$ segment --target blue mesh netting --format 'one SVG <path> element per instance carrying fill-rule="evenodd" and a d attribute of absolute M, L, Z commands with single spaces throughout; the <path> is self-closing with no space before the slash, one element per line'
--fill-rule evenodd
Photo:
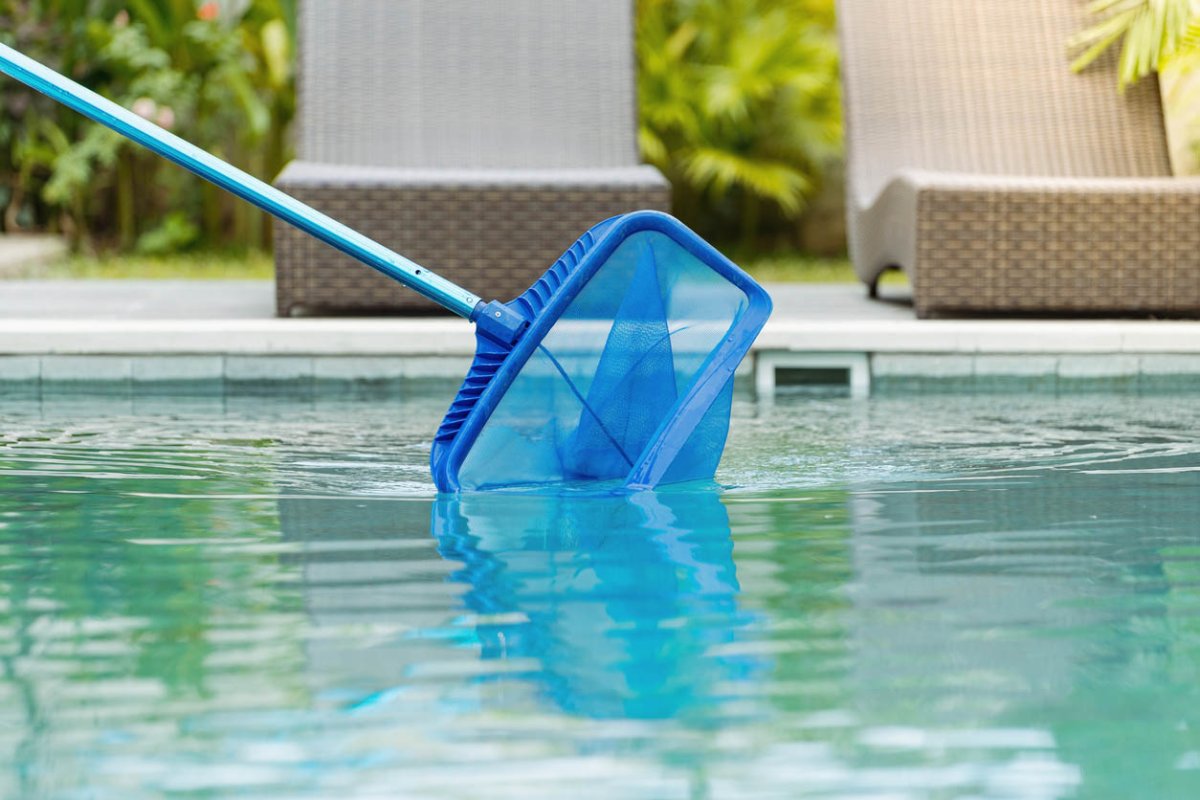
<path fill-rule="evenodd" d="M 465 490 L 517 485 L 625 479 L 694 381 L 711 377 L 705 368 L 714 349 L 725 340 L 749 304 L 745 293 L 671 238 L 657 231 L 642 231 L 629 236 L 609 257 L 561 315 L 497 405 L 463 462 L 458 478 Z M 718 397 L 668 471 L 669 481 L 712 478 L 727 436 L 731 384 Z"/>

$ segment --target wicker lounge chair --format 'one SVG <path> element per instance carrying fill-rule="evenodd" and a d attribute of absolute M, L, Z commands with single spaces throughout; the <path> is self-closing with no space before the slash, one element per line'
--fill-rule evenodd
<path fill-rule="evenodd" d="M 917 316 L 956 312 L 1117 313 L 1193 315 L 1200 311 L 1200 181 L 1171 177 L 1157 86 L 1147 80 L 1119 96 L 1112 70 L 1096 67 L 1079 76 L 1069 72 L 1064 42 L 1084 24 L 1084 4 L 1078 0 L 1021 0 L 1014 2 L 947 0 L 838 0 L 848 145 L 848 209 L 851 254 L 859 277 L 874 291 L 882 270 L 899 266 L 909 275 Z"/>
<path fill-rule="evenodd" d="M 291 194 L 480 294 L 506 299 L 521 293 L 588 227 L 610 216 L 639 208 L 667 209 L 669 186 L 654 168 L 638 165 L 630 0 L 510 0 L 485 4 L 470 0 L 305 0 L 300 9 L 298 156 L 276 183 Z M 435 311 L 435 305 L 286 225 L 276 225 L 277 313 Z"/>

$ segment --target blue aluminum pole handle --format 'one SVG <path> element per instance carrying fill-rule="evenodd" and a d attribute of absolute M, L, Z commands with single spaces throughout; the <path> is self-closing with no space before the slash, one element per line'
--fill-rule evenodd
<path fill-rule="evenodd" d="M 5 45 L 0 44 L 0 71 L 93 120 L 104 125 L 315 237 L 401 283 L 460 316 L 471 319 L 479 305 L 480 298 L 260 180 L 223 161 Z"/>

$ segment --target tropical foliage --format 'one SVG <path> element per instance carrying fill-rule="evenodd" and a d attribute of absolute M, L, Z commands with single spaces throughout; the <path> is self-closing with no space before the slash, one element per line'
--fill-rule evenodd
<path fill-rule="evenodd" d="M 1120 87 L 1124 88 L 1156 71 L 1182 48 L 1200 47 L 1200 18 L 1194 12 L 1195 0 L 1094 0 L 1087 6 L 1089 13 L 1100 17 L 1096 23 L 1072 37 L 1067 46 L 1079 53 L 1071 67 L 1078 72 L 1085 69 L 1110 48 L 1120 42 L 1121 50 L 1118 61 L 1118 79 Z"/>
<path fill-rule="evenodd" d="M 295 0 L 7 0 L 0 5 L 1 40 L 259 176 L 272 176 L 287 159 L 286 132 L 294 107 L 291 58 Z M 257 246 L 265 243 L 267 226 L 259 213 L 195 181 L 97 125 L 6 79 L 0 87 L 0 204 L 5 231 L 42 227 L 61 230 L 85 248 L 108 244 L 150 252 L 173 251 L 195 244 Z"/>
<path fill-rule="evenodd" d="M 711 238 L 736 231 L 746 245 L 754 243 L 771 223 L 794 222 L 819 186 L 823 168 L 838 156 L 841 138 L 837 62 L 832 0 L 638 0 L 637 42 L 641 112 L 640 141 L 645 159 L 659 167 L 674 184 L 676 212 Z"/>
<path fill-rule="evenodd" d="M 1121 48 L 1117 61 L 1118 86 L 1121 90 L 1155 72 L 1159 74 L 1168 144 L 1173 171 L 1180 175 L 1200 175 L 1200 0 L 1094 0 L 1087 7 L 1099 20 L 1073 37 L 1067 44 L 1079 54 L 1071 66 L 1077 71 L 1082 71 L 1119 43 Z"/>
<path fill-rule="evenodd" d="M 637 44 L 644 158 L 662 169 L 675 185 L 675 211 L 711 238 L 752 246 L 774 232 L 788 234 L 840 152 L 840 114 L 832 0 L 637 0 Z M 0 0 L 0 39 L 260 177 L 273 178 L 289 157 L 288 136 L 295 105 L 292 69 L 295 0 Z M 84 250 L 135 250 L 152 255 L 195 247 L 253 247 L 270 245 L 262 214 L 12 81 L 0 81 L 0 225 L 6 231 L 45 229 L 64 231 Z"/>

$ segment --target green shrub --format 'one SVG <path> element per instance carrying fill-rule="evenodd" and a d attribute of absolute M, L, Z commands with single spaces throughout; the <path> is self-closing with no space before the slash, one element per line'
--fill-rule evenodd
<path fill-rule="evenodd" d="M 1069 48 L 1079 52 L 1071 67 L 1078 72 L 1085 69 L 1111 47 L 1121 42 L 1117 73 L 1119 85 L 1122 89 L 1154 72 L 1188 40 L 1189 22 L 1192 18 L 1193 0 L 1092 0 L 1087 7 L 1089 12 L 1097 17 L 1096 22 L 1074 36 L 1068 43 Z M 1199 33 L 1193 25 L 1192 40 Z"/>
<path fill-rule="evenodd" d="M 832 0 L 637 0 L 637 43 L 641 113 L 640 140 L 645 158 L 662 169 L 674 184 L 676 212 L 705 235 L 750 246 L 768 233 L 791 230 L 840 148 L 840 112 Z M 0 39 L 260 177 L 272 179 L 288 158 L 287 133 L 294 111 L 292 56 L 296 0 L 0 0 Z M 14 82 L 0 80 L 0 224 L 6 230 L 41 228 L 62 230 L 85 248 L 160 252 L 192 247 L 267 246 L 269 229 L 263 214 Z"/>
<path fill-rule="evenodd" d="M 0 40 L 262 178 L 272 178 L 287 159 L 286 132 L 294 110 L 291 64 L 294 0 L 205 0 L 9 0 L 0 6 Z M 62 230 L 88 249 L 105 246 L 179 249 L 199 242 L 213 246 L 258 246 L 265 243 L 268 229 L 262 215 L 101 127 L 7 79 L 0 84 L 0 178 L 4 230 L 40 227 Z"/>
<path fill-rule="evenodd" d="M 1077 71 L 1087 69 L 1102 55 L 1119 44 L 1121 50 L 1115 60 L 1118 88 L 1122 90 L 1153 73 L 1158 73 L 1169 152 L 1173 171 L 1178 175 L 1200 175 L 1200 5 L 1194 0 L 1092 0 L 1086 8 L 1097 20 L 1068 40 L 1068 48 L 1077 54 L 1071 68 Z"/>
<path fill-rule="evenodd" d="M 637 39 L 641 117 L 640 140 L 644 157 L 667 174 L 674 187 L 676 213 L 711 238 L 725 241 L 737 236 L 744 245 L 752 245 L 772 222 L 792 225 L 820 184 L 822 170 L 840 151 L 841 119 L 832 0 L 638 0 Z"/>

